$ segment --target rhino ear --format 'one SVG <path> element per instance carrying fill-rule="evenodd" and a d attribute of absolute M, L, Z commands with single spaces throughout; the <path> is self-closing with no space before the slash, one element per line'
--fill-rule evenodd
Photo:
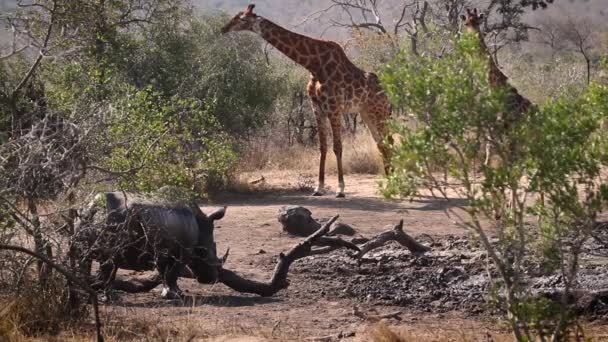
<path fill-rule="evenodd" d="M 226 207 L 223 207 L 223 208 L 216 210 L 207 217 L 213 221 L 222 219 L 224 216 L 226 211 Z"/>

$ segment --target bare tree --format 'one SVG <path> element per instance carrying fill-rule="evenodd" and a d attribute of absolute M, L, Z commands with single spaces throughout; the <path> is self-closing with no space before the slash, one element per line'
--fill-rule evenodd
<path fill-rule="evenodd" d="M 466 8 L 479 7 L 485 16 L 484 29 L 489 40 L 488 45 L 491 49 L 491 53 L 496 56 L 499 50 L 512 43 L 528 39 L 528 31 L 534 28 L 522 21 L 522 16 L 527 8 L 544 8 L 553 1 L 533 0 L 528 1 L 508 0 L 492 0 L 488 1 L 464 0 L 411 0 L 400 2 L 396 7 L 394 2 L 378 0 L 327 0 L 328 5 L 325 9 L 315 12 L 305 19 L 325 17 L 329 27 L 347 28 L 351 30 L 368 32 L 386 37 L 395 54 L 400 48 L 403 42 L 407 42 L 409 51 L 415 56 L 441 46 L 440 50 L 433 53 L 441 57 L 449 47 L 449 37 L 459 32 L 460 27 L 459 16 Z M 432 44 L 428 47 L 422 45 L 428 37 L 440 41 L 436 44 Z"/>
<path fill-rule="evenodd" d="M 428 33 L 429 29 L 426 22 L 427 15 L 430 10 L 429 1 L 425 0 L 414 0 L 405 2 L 396 9 L 388 6 L 380 0 L 329 0 L 330 5 L 325 9 L 314 13 L 308 18 L 324 16 L 329 17 L 329 26 L 357 30 L 363 30 L 387 37 L 387 40 L 395 53 L 399 48 L 399 42 L 402 36 L 407 36 L 411 44 L 411 51 L 415 54 L 419 53 L 418 48 L 419 32 Z"/>
<path fill-rule="evenodd" d="M 589 84 L 591 80 L 591 76 L 592 50 L 595 44 L 593 31 L 589 22 L 582 20 L 575 20 L 571 18 L 568 18 L 566 25 L 563 29 L 562 34 L 569 46 L 568 48 L 579 53 L 584 57 L 586 65 L 587 80 L 587 84 Z"/>
<path fill-rule="evenodd" d="M 591 71 L 593 62 L 596 57 L 596 48 L 598 45 L 597 36 L 592 28 L 593 22 L 590 18 L 584 18 L 574 17 L 570 14 L 558 13 L 553 15 L 544 17 L 539 23 L 540 31 L 535 41 L 550 48 L 553 54 L 565 51 L 570 51 L 581 55 L 585 59 L 587 85 L 591 80 Z"/>

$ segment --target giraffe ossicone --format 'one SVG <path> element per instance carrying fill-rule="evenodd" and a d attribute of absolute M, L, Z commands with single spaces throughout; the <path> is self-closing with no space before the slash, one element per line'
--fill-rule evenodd
<path fill-rule="evenodd" d="M 349 60 L 341 46 L 336 42 L 308 37 L 288 30 L 254 13 L 254 5 L 250 4 L 244 11 L 237 14 L 222 28 L 222 33 L 233 31 L 250 31 L 257 34 L 288 57 L 305 68 L 310 72 L 310 79 L 307 86 L 307 91 L 316 120 L 318 129 L 320 152 L 318 185 L 313 195 L 324 195 L 325 167 L 328 135 L 327 122 L 329 122 L 333 139 L 333 150 L 336 156 L 338 173 L 338 185 L 337 197 L 344 197 L 344 181 L 342 159 L 341 116 L 348 112 L 359 112 L 370 131 L 383 157 L 385 171 L 388 172 L 389 148 L 382 142 L 387 132 L 386 121 L 390 115 L 391 107 L 388 98 L 380 85 L 379 79 L 374 73 L 366 72 L 358 68 Z"/>

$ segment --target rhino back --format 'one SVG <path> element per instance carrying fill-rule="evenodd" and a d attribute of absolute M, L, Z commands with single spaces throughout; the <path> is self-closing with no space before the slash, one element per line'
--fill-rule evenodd
<path fill-rule="evenodd" d="M 186 208 L 168 208 L 161 205 L 137 205 L 135 209 L 141 224 L 146 231 L 153 232 L 157 237 L 161 243 L 169 245 L 173 247 L 190 248 L 195 247 L 199 239 L 199 232 L 196 219 L 190 210 Z"/>
<path fill-rule="evenodd" d="M 111 249 L 101 249 L 97 257 L 103 259 L 112 256 L 120 268 L 140 271 L 153 269 L 156 259 L 163 256 L 167 257 L 178 258 L 185 262 L 190 258 L 192 250 L 199 240 L 199 233 L 195 216 L 186 206 L 170 206 L 164 203 L 156 203 L 149 199 L 136 194 L 117 192 L 103 194 L 103 201 L 106 209 L 105 224 L 111 233 L 103 245 Z M 120 251 L 116 251 L 115 246 L 119 246 Z"/>
<path fill-rule="evenodd" d="M 158 202 L 142 196 L 135 194 L 119 192 L 106 193 L 106 198 L 108 214 L 108 221 L 111 223 L 118 223 L 125 222 L 129 218 L 142 225 L 144 229 L 161 239 L 174 240 L 184 246 L 190 247 L 194 246 L 198 240 L 198 236 L 199 232 L 195 216 L 187 206 Z"/>

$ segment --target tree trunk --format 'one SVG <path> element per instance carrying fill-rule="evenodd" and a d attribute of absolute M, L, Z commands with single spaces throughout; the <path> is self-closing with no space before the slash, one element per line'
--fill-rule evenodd
<path fill-rule="evenodd" d="M 585 55 L 586 66 L 587 76 L 587 85 L 590 85 L 590 81 L 591 75 L 590 77 L 591 71 L 591 62 L 589 58 Z"/>
<path fill-rule="evenodd" d="M 297 92 L 296 95 L 297 106 L 295 122 L 296 140 L 297 144 L 304 145 L 305 116 L 304 107 L 304 101 L 305 95 L 301 92 Z"/>
<path fill-rule="evenodd" d="M 31 231 L 34 242 L 34 251 L 38 254 L 50 259 L 52 256 L 52 252 L 51 247 L 44 238 L 42 231 L 41 225 L 36 203 L 33 198 L 28 198 L 27 202 L 28 204 L 28 210 L 31 216 L 30 222 L 32 226 Z M 37 259 L 37 265 L 38 279 L 43 289 L 51 275 L 51 270 L 41 259 Z"/>

